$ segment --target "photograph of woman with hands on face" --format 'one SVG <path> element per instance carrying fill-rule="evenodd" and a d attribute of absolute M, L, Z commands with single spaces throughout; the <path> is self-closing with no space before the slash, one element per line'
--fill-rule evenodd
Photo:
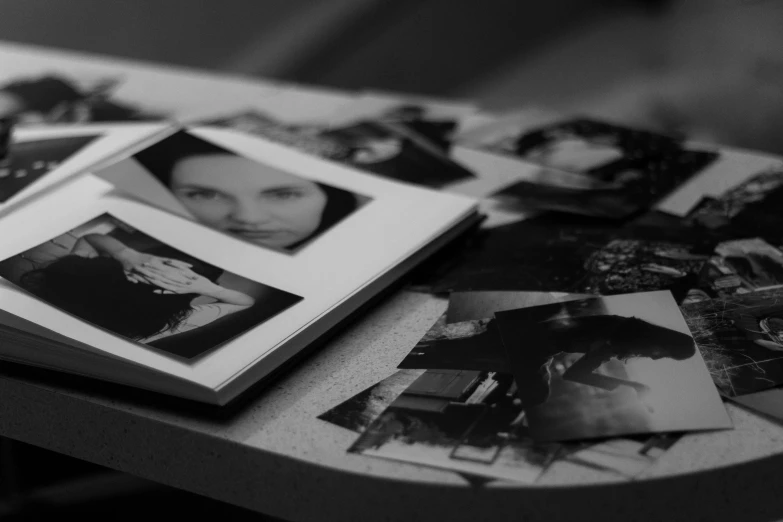
<path fill-rule="evenodd" d="M 181 356 L 185 354 L 174 341 L 180 335 L 187 333 L 198 335 L 208 330 L 219 329 L 208 336 L 212 341 L 206 346 L 201 343 L 201 351 L 212 348 L 265 321 L 301 299 L 297 296 L 247 279 L 204 262 L 133 229 L 112 217 L 104 215 L 44 244 L 0 262 L 0 274 L 42 300 L 87 322 L 142 344 L 160 347 L 158 341 L 167 340 L 166 351 Z M 230 316 L 243 313 L 244 321 L 226 321 Z"/>

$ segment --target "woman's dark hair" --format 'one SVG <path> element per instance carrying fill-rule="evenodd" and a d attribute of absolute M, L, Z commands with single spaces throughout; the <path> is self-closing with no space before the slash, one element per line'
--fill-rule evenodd
<path fill-rule="evenodd" d="M 191 302 L 196 294 L 156 294 L 152 285 L 129 282 L 119 261 L 108 257 L 86 258 L 74 255 L 67 255 L 42 268 L 31 271 L 22 276 L 20 283 L 23 288 L 52 305 L 102 328 L 135 340 L 140 340 L 176 328 L 192 311 Z"/>
<path fill-rule="evenodd" d="M 135 154 L 134 158 L 147 170 L 165 185 L 170 186 L 172 173 L 177 163 L 185 159 L 196 156 L 223 155 L 238 155 L 235 153 L 194 136 L 184 131 L 180 131 Z M 316 237 L 349 215 L 358 208 L 359 204 L 357 196 L 350 192 L 317 182 L 313 182 L 326 194 L 327 200 L 319 227 L 308 237 L 286 248 L 288 250 L 294 250 Z"/>

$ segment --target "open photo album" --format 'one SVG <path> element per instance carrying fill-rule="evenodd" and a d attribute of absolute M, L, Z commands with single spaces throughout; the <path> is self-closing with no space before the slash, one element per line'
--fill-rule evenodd
<path fill-rule="evenodd" d="M 93 377 L 210 404 L 224 405 L 318 340 L 431 253 L 477 221 L 476 200 L 376 177 L 259 137 L 230 129 L 162 123 L 97 124 L 19 129 L 0 186 L 3 202 L 0 211 L 0 340 L 0 359 Z"/>

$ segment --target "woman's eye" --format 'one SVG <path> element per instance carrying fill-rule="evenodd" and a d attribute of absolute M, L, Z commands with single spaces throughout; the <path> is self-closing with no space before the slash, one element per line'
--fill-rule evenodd
<path fill-rule="evenodd" d="M 186 191 L 182 193 L 185 198 L 193 200 L 216 200 L 220 198 L 220 194 L 218 192 L 210 191 Z"/>
<path fill-rule="evenodd" d="M 273 200 L 286 200 L 297 199 L 303 196 L 302 192 L 298 190 L 276 190 L 276 191 L 267 192 L 266 196 Z"/>

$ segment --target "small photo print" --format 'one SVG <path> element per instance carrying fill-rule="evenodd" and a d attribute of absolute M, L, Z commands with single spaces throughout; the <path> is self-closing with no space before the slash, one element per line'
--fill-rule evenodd
<path fill-rule="evenodd" d="M 17 142 L 12 141 L 4 159 L 0 159 L 0 203 L 6 201 L 51 171 L 55 169 L 63 162 L 78 152 L 98 138 L 99 134 L 63 137 Z"/>
<path fill-rule="evenodd" d="M 783 384 L 783 289 L 732 295 L 720 298 L 693 303 L 682 306 L 682 312 L 693 336 L 706 362 L 716 386 L 725 397 L 737 397 L 768 389 Z"/>
<path fill-rule="evenodd" d="M 322 131 L 319 136 L 337 140 L 350 149 L 350 154 L 343 161 L 348 165 L 390 179 L 439 189 L 455 183 L 475 178 L 475 174 L 450 158 L 453 136 L 460 124 L 457 119 L 430 116 L 426 107 L 416 104 L 403 104 L 391 108 L 371 118 L 364 118 Z"/>
<path fill-rule="evenodd" d="M 702 275 L 702 286 L 711 296 L 724 297 L 783 287 L 783 252 L 760 238 L 745 238 L 721 242 L 716 246 Z"/>
<path fill-rule="evenodd" d="M 70 123 L 144 121 L 165 119 L 165 115 L 158 114 L 115 99 L 113 93 L 122 83 L 119 79 L 108 77 L 89 82 L 75 80 L 63 74 L 57 73 L 25 78 L 19 78 L 0 85 L 0 118 L 13 117 L 21 123 Z"/>
<path fill-rule="evenodd" d="M 687 149 L 679 139 L 588 119 L 575 119 L 548 124 L 534 129 L 520 128 L 516 133 L 509 128 L 507 132 L 496 135 L 492 143 L 482 143 L 482 147 L 495 152 L 507 154 L 544 167 L 583 175 L 592 184 L 534 183 L 522 181 L 499 192 L 494 197 L 508 209 L 523 210 L 551 210 L 611 218 L 624 218 L 647 208 L 718 159 L 718 153 Z"/>
<path fill-rule="evenodd" d="M 399 396 L 365 431 L 349 450 L 356 453 L 438 467 L 481 476 L 532 483 L 559 452 L 558 444 L 535 444 L 527 434 L 524 413 L 515 397 L 512 375 L 472 371 L 431 370 L 424 373 Z"/>
<path fill-rule="evenodd" d="M 147 202 L 177 214 L 186 216 L 209 227 L 250 243 L 285 253 L 297 253 L 368 202 L 368 197 L 304 178 L 239 155 L 184 131 L 179 131 L 137 153 L 125 162 L 135 162 L 135 176 L 152 176 L 153 184 L 131 183 L 127 176 L 111 177 L 118 165 L 107 167 L 100 175 L 124 190 Z"/>
<path fill-rule="evenodd" d="M 783 243 L 783 234 L 779 225 L 783 217 L 783 171 L 779 167 L 766 170 L 752 177 L 718 197 L 704 197 L 684 220 L 686 224 L 712 232 L 733 236 L 758 236 L 777 244 Z"/>
<path fill-rule="evenodd" d="M 670 292 L 649 292 L 574 301 L 496 313 L 496 320 L 518 388 L 518 396 L 526 412 L 531 436 L 540 441 L 564 441 L 636 434 L 728 428 L 731 423 L 702 357 Z"/>
<path fill-rule="evenodd" d="M 0 262 L 0 275 L 48 304 L 113 334 L 185 359 L 193 358 L 215 348 L 273 317 L 299 301 L 302 297 L 250 280 L 207 263 L 165 244 L 109 215 L 104 214 L 40 245 Z"/>

